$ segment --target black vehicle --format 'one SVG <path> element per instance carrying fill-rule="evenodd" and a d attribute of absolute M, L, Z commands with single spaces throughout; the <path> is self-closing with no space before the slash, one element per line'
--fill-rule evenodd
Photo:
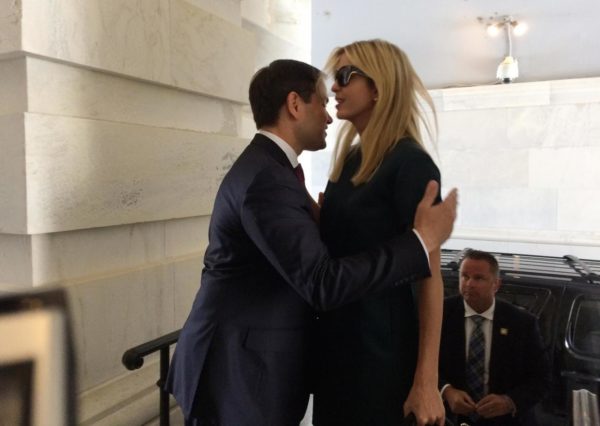
<path fill-rule="evenodd" d="M 493 253 L 498 260 L 501 272 L 502 284 L 497 294 L 500 298 L 528 311 L 538 317 L 542 335 L 552 371 L 552 384 L 548 395 L 536 409 L 539 424 L 552 426 L 569 424 L 571 420 L 571 396 L 573 390 L 586 389 L 600 396 L 600 260 L 581 260 L 573 256 L 555 257 L 498 253 Z M 446 296 L 458 294 L 459 264 L 465 251 L 442 250 L 442 270 Z"/>

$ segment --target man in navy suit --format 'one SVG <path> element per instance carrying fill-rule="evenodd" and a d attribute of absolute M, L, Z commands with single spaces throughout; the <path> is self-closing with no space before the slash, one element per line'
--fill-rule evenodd
<path fill-rule="evenodd" d="M 437 248 L 450 236 L 456 210 L 456 192 L 452 192 L 443 203 L 432 206 L 438 189 L 434 183 L 430 185 L 417 213 L 415 229 L 373 250 L 352 257 L 332 259 L 321 241 L 315 218 L 318 209 L 306 191 L 299 172 L 297 156 L 304 150 L 314 151 L 325 147 L 326 128 L 332 120 L 326 110 L 327 96 L 321 72 L 308 64 L 291 60 L 279 60 L 258 71 L 252 81 L 249 93 L 253 116 L 259 131 L 226 175 L 218 191 L 211 220 L 200 289 L 179 338 L 170 369 L 166 387 L 175 397 L 182 409 L 188 425 L 249 426 L 297 426 L 304 415 L 308 401 L 310 371 L 309 360 L 311 332 L 316 310 L 330 309 L 377 290 L 410 283 L 429 274 L 428 253 Z"/>
<path fill-rule="evenodd" d="M 494 297 L 501 284 L 498 263 L 494 256 L 484 251 L 468 250 L 465 255 L 460 267 L 459 290 L 461 295 L 445 299 L 440 354 L 440 375 L 442 396 L 452 413 L 458 415 L 457 422 L 472 425 L 535 425 L 535 420 L 531 408 L 542 399 L 549 386 L 549 369 L 537 320 L 534 316 L 515 306 Z M 478 333 L 482 338 L 479 350 L 475 341 Z M 477 361 L 475 354 L 480 351 L 481 357 Z"/>

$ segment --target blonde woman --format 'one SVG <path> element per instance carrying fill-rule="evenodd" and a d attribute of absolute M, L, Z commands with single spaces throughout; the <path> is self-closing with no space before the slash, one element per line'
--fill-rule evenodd
<path fill-rule="evenodd" d="M 431 99 L 404 52 L 394 45 L 383 40 L 368 40 L 353 43 L 333 50 L 326 68 L 336 77 L 331 90 L 335 93 L 337 117 L 345 121 L 334 154 L 333 169 L 324 195 L 320 218 L 321 234 L 333 257 L 351 255 L 370 248 L 412 228 L 416 208 L 429 180 L 441 181 L 439 171 L 422 145 L 421 127 L 426 121 L 420 109 L 420 98 L 433 107 Z M 430 256 L 431 277 L 413 285 L 403 285 L 320 315 L 317 351 L 318 370 L 313 419 L 315 426 L 376 426 L 399 425 L 406 414 L 413 413 L 419 425 L 432 424 L 443 425 L 444 409 L 438 390 L 438 362 L 443 296 L 439 251 Z"/>

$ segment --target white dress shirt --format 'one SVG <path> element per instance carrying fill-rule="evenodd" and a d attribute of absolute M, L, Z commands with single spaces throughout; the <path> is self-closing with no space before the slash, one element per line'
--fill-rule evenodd
<path fill-rule="evenodd" d="M 465 312 L 465 349 L 466 359 L 468 359 L 469 353 L 469 341 L 475 326 L 475 322 L 470 317 L 478 315 L 484 318 L 482 325 L 482 330 L 485 341 L 485 351 L 484 374 L 484 394 L 488 394 L 489 390 L 489 365 L 491 353 L 492 335 L 493 321 L 495 306 L 495 298 L 491 306 L 491 307 L 482 313 L 478 313 L 469 306 L 466 301 L 463 300 Z"/>

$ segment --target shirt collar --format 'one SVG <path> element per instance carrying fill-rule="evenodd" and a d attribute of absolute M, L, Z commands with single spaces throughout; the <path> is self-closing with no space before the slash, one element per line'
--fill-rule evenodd
<path fill-rule="evenodd" d="M 270 132 L 263 130 L 258 129 L 258 133 L 265 136 L 274 142 L 285 154 L 294 169 L 299 165 L 298 156 L 292 147 L 288 143 L 278 136 Z"/>
<path fill-rule="evenodd" d="M 491 306 L 485 311 L 481 313 L 477 313 L 474 309 L 470 307 L 464 299 L 463 300 L 465 311 L 465 318 L 466 318 L 477 315 L 481 316 L 489 320 L 493 320 L 494 313 L 495 307 L 495 298 L 493 301 Z"/>

